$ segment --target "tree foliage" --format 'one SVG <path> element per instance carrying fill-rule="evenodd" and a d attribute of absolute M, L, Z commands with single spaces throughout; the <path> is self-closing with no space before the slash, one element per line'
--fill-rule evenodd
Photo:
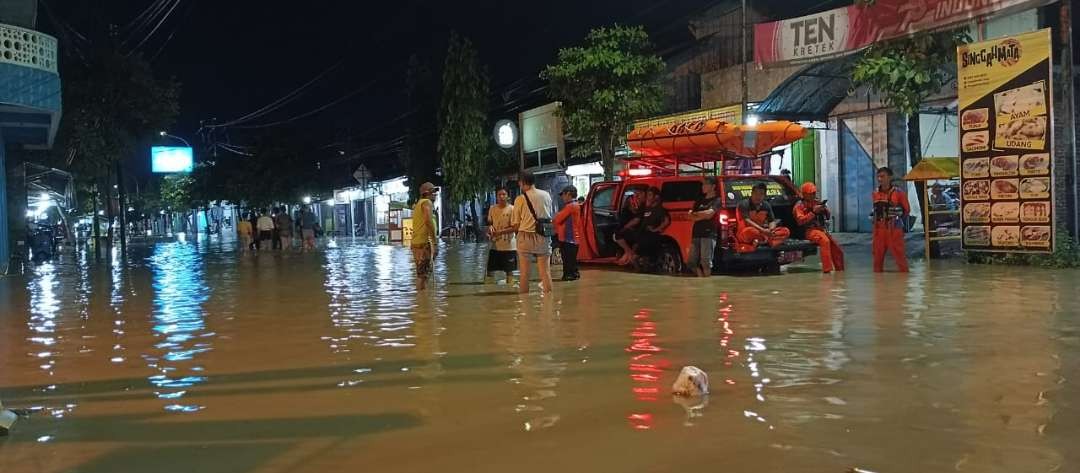
<path fill-rule="evenodd" d="M 419 196 L 419 185 L 425 182 L 435 181 L 438 164 L 438 153 L 435 134 L 431 132 L 431 124 L 436 120 L 438 105 L 437 92 L 438 88 L 431 70 L 420 57 L 414 54 L 410 57 L 406 80 L 408 117 L 405 135 L 405 142 L 400 155 L 405 164 L 407 181 L 410 191 L 410 201 L 416 201 Z"/>
<path fill-rule="evenodd" d="M 971 38 L 966 29 L 921 34 L 873 44 L 854 65 L 852 79 L 856 86 L 865 85 L 873 92 L 880 94 L 885 104 L 908 116 L 916 114 L 926 99 L 942 90 L 954 76 L 946 66 L 955 62 L 957 46 L 970 42 Z"/>
<path fill-rule="evenodd" d="M 480 196 L 488 188 L 489 146 L 490 139 L 487 128 L 487 115 L 489 103 L 489 80 L 486 72 L 479 62 L 478 55 L 471 42 L 455 33 L 451 33 L 443 76 L 442 100 L 438 116 L 438 151 L 443 167 L 444 180 L 451 196 L 460 202 Z"/>
<path fill-rule="evenodd" d="M 174 80 L 156 78 L 150 63 L 137 54 L 125 55 L 109 48 L 100 48 L 85 62 L 69 61 L 70 66 L 64 68 L 63 87 L 64 110 L 52 159 L 54 166 L 70 170 L 83 179 L 101 178 L 110 172 L 113 165 L 136 154 L 138 144 L 172 124 L 179 112 L 180 84 Z"/>
<path fill-rule="evenodd" d="M 594 29 L 586 36 L 584 45 L 560 50 L 557 64 L 549 65 L 540 76 L 549 82 L 549 95 L 562 103 L 560 112 L 569 133 L 577 139 L 590 141 L 601 152 L 605 176 L 611 179 L 614 167 L 614 150 L 634 120 L 649 116 L 661 110 L 663 95 L 660 79 L 665 70 L 665 64 L 661 58 L 652 53 L 652 46 L 644 27 L 617 26 Z"/>
<path fill-rule="evenodd" d="M 201 163 L 191 175 L 192 182 L 187 207 L 198 208 L 214 201 L 226 201 L 245 204 L 250 207 L 266 207 L 283 202 L 298 202 L 304 195 L 309 195 L 318 188 L 320 164 L 318 158 L 311 155 L 311 150 L 317 148 L 302 139 L 290 135 L 268 134 L 258 138 L 258 144 L 253 148 L 250 156 L 231 152 L 223 149 L 217 151 L 215 156 L 208 157 L 208 162 Z"/>

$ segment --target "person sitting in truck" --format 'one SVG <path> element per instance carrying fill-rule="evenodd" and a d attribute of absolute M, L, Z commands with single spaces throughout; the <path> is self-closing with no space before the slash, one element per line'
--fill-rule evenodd
<path fill-rule="evenodd" d="M 630 196 L 621 208 L 618 217 L 618 228 L 614 234 L 614 240 L 624 252 L 616 262 L 621 265 L 627 265 L 634 261 L 635 256 L 633 248 L 637 242 L 636 238 L 641 220 L 641 215 L 645 206 L 645 200 L 641 188 L 632 188 Z"/>
<path fill-rule="evenodd" d="M 826 205 L 826 202 L 818 200 L 816 184 L 807 181 L 801 187 L 802 199 L 794 206 L 793 211 L 796 222 L 805 229 L 806 239 L 814 243 L 819 247 L 822 264 L 822 272 L 828 274 L 834 270 L 839 271 L 844 271 L 844 254 L 838 242 L 825 230 L 826 222 L 830 217 L 830 212 Z"/>
<path fill-rule="evenodd" d="M 775 248 L 784 243 L 790 236 L 790 230 L 781 226 L 773 211 L 771 206 L 765 199 L 768 186 L 764 183 L 758 183 L 753 187 L 750 198 L 739 203 L 737 208 L 738 216 L 738 230 L 736 236 L 739 253 L 749 253 L 755 251 L 758 246 L 765 244 Z"/>
<path fill-rule="evenodd" d="M 663 233 L 671 223 L 670 215 L 664 207 L 660 189 L 656 187 L 649 187 L 646 193 L 646 204 L 640 218 L 641 222 L 637 237 L 637 244 L 634 251 L 637 258 L 656 258 L 659 254 Z"/>

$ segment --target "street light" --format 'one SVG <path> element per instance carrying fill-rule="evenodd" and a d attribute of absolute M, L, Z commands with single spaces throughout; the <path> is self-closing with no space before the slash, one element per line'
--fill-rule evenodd
<path fill-rule="evenodd" d="M 188 147 L 192 147 L 188 141 L 178 136 L 172 135 L 163 130 L 159 132 L 159 135 L 163 137 L 167 137 L 172 138 L 178 140 L 182 142 Z"/>
<path fill-rule="evenodd" d="M 309 196 L 305 196 L 302 200 L 305 205 L 307 205 L 311 204 L 312 200 L 313 199 Z"/>

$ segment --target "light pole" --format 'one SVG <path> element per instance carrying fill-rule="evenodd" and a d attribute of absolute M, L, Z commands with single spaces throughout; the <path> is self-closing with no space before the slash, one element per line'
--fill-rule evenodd
<path fill-rule="evenodd" d="M 190 143 L 186 140 L 185 139 L 178 136 L 172 135 L 168 133 L 165 131 L 161 131 L 160 130 L 159 135 L 163 137 L 174 138 L 172 139 L 178 140 L 182 142 L 188 147 L 192 147 Z"/>

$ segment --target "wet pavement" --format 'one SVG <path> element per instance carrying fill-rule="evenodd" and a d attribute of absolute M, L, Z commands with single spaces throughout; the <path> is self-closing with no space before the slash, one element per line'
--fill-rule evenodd
<path fill-rule="evenodd" d="M 0 279 L 0 397 L 6 406 L 42 409 L 0 440 L 0 473 L 432 471 L 504 472 L 611 471 L 843 472 L 855 467 L 874 472 L 1079 472 L 1080 464 L 1080 272 L 969 265 L 956 262 L 914 263 L 912 274 L 872 274 L 860 248 L 849 249 L 849 273 L 828 277 L 802 266 L 776 277 L 716 277 L 706 280 L 642 275 L 585 267 L 581 282 L 559 284 L 553 297 L 519 296 L 504 286 L 479 285 L 483 246 L 461 245 L 446 248 L 434 268 L 441 282 L 427 294 L 412 291 L 410 256 L 404 249 L 347 242 L 315 253 L 238 255 L 229 241 L 136 246 L 126 261 L 100 265 L 75 256 L 20 277 Z M 669 389 L 681 366 L 696 365 L 709 373 L 713 394 L 702 400 L 673 400 Z"/>

